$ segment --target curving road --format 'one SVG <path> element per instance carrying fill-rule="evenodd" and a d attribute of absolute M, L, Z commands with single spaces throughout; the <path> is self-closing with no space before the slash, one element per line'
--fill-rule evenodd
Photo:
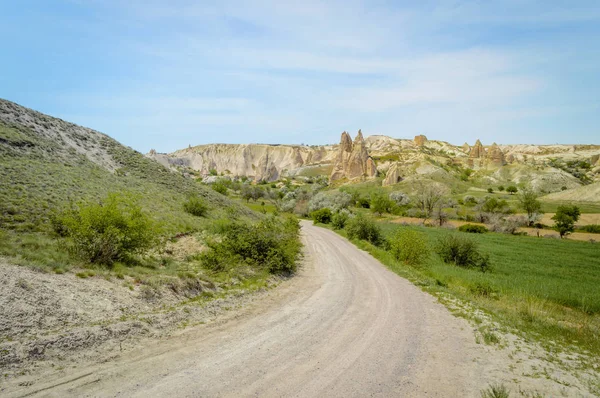
<path fill-rule="evenodd" d="M 78 380 L 54 380 L 39 396 L 210 397 L 273 396 L 310 397 L 360 397 L 369 396 L 392 397 L 455 397 L 478 396 L 482 387 L 481 352 L 467 323 L 453 316 L 432 297 L 386 269 L 376 260 L 333 232 L 302 222 L 306 264 L 297 276 L 236 318 L 222 324 L 195 328 L 191 333 L 138 350 L 117 361 L 81 370 Z M 37 392 L 44 385 L 36 384 Z"/>

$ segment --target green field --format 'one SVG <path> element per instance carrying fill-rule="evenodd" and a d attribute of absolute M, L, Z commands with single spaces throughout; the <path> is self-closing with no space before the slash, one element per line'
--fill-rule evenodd
<path fill-rule="evenodd" d="M 444 229 L 412 226 L 400 226 L 396 224 L 380 222 L 385 235 L 389 239 L 398 228 L 408 228 L 424 233 L 432 252 L 426 263 L 420 267 L 413 267 L 397 262 L 389 252 L 362 241 L 356 243 L 370 252 L 395 272 L 409 279 L 414 283 L 435 294 L 449 295 L 473 303 L 491 315 L 502 324 L 513 327 L 545 343 L 557 342 L 562 347 L 574 345 L 595 354 L 600 354 L 600 258 L 600 245 L 586 242 L 567 241 L 492 233 L 478 234 L 455 233 L 466 235 L 477 242 L 481 251 L 489 255 L 494 270 L 485 273 L 472 269 L 465 269 L 444 263 L 433 251 L 439 237 L 452 232 Z"/>

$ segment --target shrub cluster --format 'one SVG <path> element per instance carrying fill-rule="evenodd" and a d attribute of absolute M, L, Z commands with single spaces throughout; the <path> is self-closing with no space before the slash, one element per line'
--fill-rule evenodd
<path fill-rule="evenodd" d="M 264 267 L 272 273 L 287 273 L 296 271 L 296 261 L 300 253 L 301 245 L 299 238 L 300 227 L 297 218 L 289 217 L 284 222 L 274 217 L 269 217 L 254 225 L 240 222 L 228 223 L 223 226 L 221 239 L 209 242 L 209 249 L 200 255 L 201 262 L 208 268 L 214 271 L 223 271 L 242 262 L 255 267 Z"/>
<path fill-rule="evenodd" d="M 456 234 L 448 234 L 439 240 L 436 250 L 437 252 L 445 263 L 453 263 L 459 267 L 470 268 L 476 268 L 484 272 L 489 271 L 491 266 L 488 255 L 481 254 L 478 249 L 476 242 L 467 237 Z"/>
<path fill-rule="evenodd" d="M 390 250 L 396 259 L 410 265 L 420 265 L 426 260 L 429 255 L 429 251 L 426 239 L 423 233 L 409 229 L 401 228 L 400 227 L 394 235 L 390 243 Z"/>
<path fill-rule="evenodd" d="M 466 224 L 459 227 L 458 230 L 462 232 L 475 233 L 484 233 L 488 232 L 488 230 L 485 226 L 481 225 L 470 224 Z"/>
<path fill-rule="evenodd" d="M 332 216 L 331 222 L 332 226 L 336 229 L 344 229 L 345 226 L 349 218 L 349 213 L 347 210 L 343 210 L 336 213 Z"/>
<path fill-rule="evenodd" d="M 208 208 L 205 202 L 200 197 L 196 196 L 190 196 L 184 204 L 184 211 L 192 215 L 199 217 L 206 215 Z"/>
<path fill-rule="evenodd" d="M 364 240 L 376 245 L 381 245 L 384 241 L 380 228 L 376 225 L 375 221 L 361 214 L 359 214 L 348 220 L 345 227 L 347 234 L 350 239 L 357 239 Z"/>
<path fill-rule="evenodd" d="M 331 222 L 332 218 L 332 214 L 330 209 L 328 208 L 321 208 L 321 209 L 313 211 L 310 215 L 313 220 L 314 224 L 320 223 L 324 224 L 328 224 Z"/>
<path fill-rule="evenodd" d="M 80 204 L 74 208 L 57 215 L 52 219 L 55 232 L 62 236 L 69 237 L 71 241 L 70 251 L 89 262 L 110 265 L 116 261 L 125 260 L 127 256 L 142 253 L 158 243 L 159 233 L 157 225 L 149 215 L 145 213 L 132 197 L 110 193 L 102 203 Z"/>
<path fill-rule="evenodd" d="M 588 225 L 584 225 L 578 228 L 578 230 L 582 232 L 593 233 L 600 233 L 600 224 L 590 224 Z"/>

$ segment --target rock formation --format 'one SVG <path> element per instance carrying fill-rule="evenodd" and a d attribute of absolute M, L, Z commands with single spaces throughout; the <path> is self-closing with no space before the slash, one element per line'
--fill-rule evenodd
<path fill-rule="evenodd" d="M 474 167 L 479 167 L 483 166 L 483 160 L 486 154 L 485 150 L 482 144 L 478 138 L 475 144 L 471 149 L 469 154 L 469 158 L 467 162 L 469 167 L 473 168 Z"/>
<path fill-rule="evenodd" d="M 488 149 L 486 157 L 486 166 L 492 166 L 499 167 L 505 165 L 506 163 L 505 159 L 504 154 L 497 144 L 493 143 L 491 147 Z"/>
<path fill-rule="evenodd" d="M 424 146 L 427 141 L 427 137 L 424 135 L 418 135 L 414 137 L 414 144 L 420 147 Z"/>
<path fill-rule="evenodd" d="M 382 183 L 382 186 L 387 186 L 395 184 L 402 180 L 401 175 L 400 177 L 399 163 L 395 163 L 390 166 L 390 167 L 387 172 L 386 176 Z"/>
<path fill-rule="evenodd" d="M 482 144 L 479 139 L 478 139 L 475 144 L 471 149 L 469 154 L 469 158 L 472 159 L 479 159 L 485 157 L 485 150 Z"/>
<path fill-rule="evenodd" d="M 330 181 L 338 180 L 343 178 L 352 179 L 364 177 L 375 177 L 377 172 L 374 161 L 369 156 L 361 130 L 360 129 L 353 143 L 348 133 L 344 131 L 341 136 L 340 142 L 332 173 L 330 177 Z"/>
<path fill-rule="evenodd" d="M 274 165 L 270 156 L 269 149 L 259 160 L 258 166 L 256 167 L 255 182 L 269 181 L 273 181 L 279 179 L 279 173 L 276 166 Z"/>
<path fill-rule="evenodd" d="M 470 153 L 471 149 L 471 148 L 469 144 L 465 142 L 462 146 L 461 149 L 462 147 L 463 152 L 468 153 Z"/>

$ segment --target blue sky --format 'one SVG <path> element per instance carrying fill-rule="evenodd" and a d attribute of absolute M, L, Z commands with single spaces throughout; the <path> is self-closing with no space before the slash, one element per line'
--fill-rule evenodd
<path fill-rule="evenodd" d="M 337 142 L 343 130 L 411 139 L 416 133 L 458 144 L 481 139 L 483 143 L 600 143 L 600 4 L 599 0 L 543 1 L 517 0 L 445 1 L 305 1 L 75 0 L 3 0 L 0 9 L 0 34 L 3 40 L 0 56 L 0 97 L 99 130 L 144 153 L 153 148 L 163 152 L 204 143 L 294 143 L 321 144 Z"/>

